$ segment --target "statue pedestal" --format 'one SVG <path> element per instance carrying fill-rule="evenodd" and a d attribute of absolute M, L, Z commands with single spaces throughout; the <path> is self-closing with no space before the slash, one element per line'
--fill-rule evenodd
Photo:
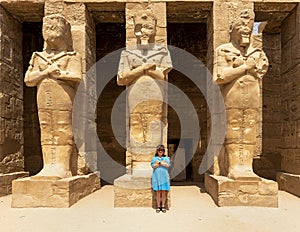
<path fill-rule="evenodd" d="M 261 180 L 252 180 L 254 181 L 246 180 L 233 180 L 223 176 L 217 176 L 206 173 L 205 176 L 205 187 L 206 191 L 210 194 L 213 199 L 218 206 L 250 206 L 273 207 L 278 207 L 278 184 L 274 181 L 261 178 Z"/>
<path fill-rule="evenodd" d="M 12 208 L 23 208 L 44 207 L 67 208 L 74 204 L 79 200 L 84 197 L 99 189 L 100 189 L 100 177 L 95 173 L 91 173 L 91 174 L 79 176 L 73 176 L 73 177 L 56 180 L 44 178 L 25 178 L 18 180 L 13 181 L 12 188 Z"/>
<path fill-rule="evenodd" d="M 156 197 L 155 193 L 152 189 L 151 180 L 151 176 L 142 176 L 125 174 L 114 181 L 114 207 L 149 207 L 156 208 Z M 166 205 L 167 209 L 170 205 L 170 194 L 168 193 Z"/>
<path fill-rule="evenodd" d="M 28 177 L 29 173 L 27 172 L 13 172 L 15 173 L 1 174 L 0 175 L 0 197 L 6 195 L 11 194 L 12 192 L 12 181 L 16 179 L 21 178 Z"/>
<path fill-rule="evenodd" d="M 300 175 L 291 174 L 289 173 L 279 172 L 276 177 L 279 187 L 280 190 L 283 190 L 300 197 Z"/>

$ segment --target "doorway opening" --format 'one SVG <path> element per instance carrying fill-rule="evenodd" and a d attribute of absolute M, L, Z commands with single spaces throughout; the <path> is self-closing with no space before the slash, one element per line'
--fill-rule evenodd
<path fill-rule="evenodd" d="M 37 91 L 37 87 L 27 87 L 23 81 L 24 110 L 24 151 L 24 160 L 25 170 L 29 172 L 30 175 L 35 175 L 41 170 L 43 166 L 43 162 L 41 146 L 40 141 L 40 130 L 38 114 L 36 97 Z M 34 51 L 42 51 L 44 42 L 42 34 L 42 22 L 23 22 L 23 71 L 24 77 L 28 68 L 31 57 Z"/>
<path fill-rule="evenodd" d="M 113 160 L 125 167 L 126 149 L 118 141 L 115 136 L 112 128 L 111 115 L 114 104 L 116 100 L 126 87 L 117 85 L 117 77 L 115 76 L 105 87 L 98 98 L 97 107 L 97 133 L 100 141 L 105 150 Z M 109 53 L 125 47 L 125 42 L 126 38 L 125 33 L 125 23 L 96 23 L 96 60 L 99 60 Z M 113 180 L 124 174 L 125 174 L 125 169 L 116 167 L 113 162 L 104 163 L 106 162 L 100 162 L 100 167 L 98 167 L 101 171 L 101 176 L 109 176 L 109 178 L 101 179 L 101 186 L 113 182 Z M 118 111 L 122 114 L 124 114 L 122 118 L 123 122 L 117 122 L 121 125 L 126 125 L 126 105 L 124 105 L 122 110 Z M 126 128 L 117 134 L 121 136 L 123 141 L 126 141 Z"/>
<path fill-rule="evenodd" d="M 203 182 L 203 175 L 198 174 L 198 170 L 207 146 L 207 132 L 208 110 L 206 100 L 201 92 L 195 84 L 187 77 L 181 73 L 173 69 L 168 76 L 168 81 L 180 89 L 191 101 L 198 116 L 200 132 L 198 144 L 192 144 L 192 138 L 181 138 L 180 122 L 176 113 L 172 107 L 168 106 L 168 145 L 169 155 L 171 159 L 171 165 L 181 164 L 184 163 L 185 167 L 177 176 L 172 179 L 172 184 L 179 184 L 181 183 L 185 185 L 189 182 Z M 209 16 L 211 8 L 211 4 L 199 4 L 202 6 L 192 3 L 187 3 L 183 4 L 179 3 L 168 3 L 167 6 L 168 11 L 167 26 L 167 32 L 168 44 L 182 49 L 190 53 L 196 57 L 205 65 L 207 64 L 207 53 L 208 49 L 207 30 L 207 19 Z M 179 155 L 179 149 L 182 155 L 179 159 L 174 162 L 174 159 L 178 159 L 176 155 L 177 150 Z M 197 147 L 196 152 L 192 155 L 192 147 L 196 145 Z M 179 144 L 180 139 L 183 141 Z"/>

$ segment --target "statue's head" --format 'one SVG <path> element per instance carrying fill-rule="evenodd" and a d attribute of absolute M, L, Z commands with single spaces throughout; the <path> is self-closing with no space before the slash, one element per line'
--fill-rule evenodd
<path fill-rule="evenodd" d="M 54 14 L 46 16 L 43 19 L 43 37 L 45 41 L 44 50 L 50 49 L 51 50 L 60 50 L 69 51 L 73 50 L 72 45 L 71 27 L 67 20 L 61 15 L 59 14 Z"/>
<path fill-rule="evenodd" d="M 245 47 L 249 45 L 250 44 L 250 40 L 254 24 L 254 18 L 255 16 L 253 10 L 249 10 L 245 9 L 247 10 L 243 10 L 233 22 L 230 27 L 230 30 L 231 40 L 243 47 Z"/>
<path fill-rule="evenodd" d="M 147 46 L 151 43 L 155 43 L 156 25 L 157 21 L 156 17 L 149 11 L 145 10 L 144 11 L 140 11 L 138 14 L 133 17 L 134 23 L 134 32 L 137 39 L 137 44 L 139 44 L 143 46 Z"/>

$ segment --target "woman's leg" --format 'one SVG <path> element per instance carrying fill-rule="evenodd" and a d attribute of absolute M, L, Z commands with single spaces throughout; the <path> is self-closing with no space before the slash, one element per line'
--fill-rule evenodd
<path fill-rule="evenodd" d="M 161 207 L 160 206 L 161 200 L 161 192 L 163 191 L 158 190 L 157 192 L 156 190 L 156 194 L 157 208 Z"/>
<path fill-rule="evenodd" d="M 167 191 L 163 191 L 165 190 L 161 191 L 162 197 L 161 195 L 162 207 L 164 208 L 165 207 L 166 199 L 166 195 Z"/>

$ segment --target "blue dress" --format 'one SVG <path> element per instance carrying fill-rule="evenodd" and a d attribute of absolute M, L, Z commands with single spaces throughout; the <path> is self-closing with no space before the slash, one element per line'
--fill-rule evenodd
<path fill-rule="evenodd" d="M 155 162 L 160 162 L 164 161 L 168 164 L 170 164 L 170 159 L 167 157 L 160 157 L 156 156 L 152 158 L 151 165 L 153 169 L 152 180 L 152 187 L 154 191 L 163 190 L 169 191 L 170 189 L 170 184 L 169 177 L 168 168 L 167 168 L 163 166 L 158 166 L 158 167 L 154 169 L 153 167 Z"/>

